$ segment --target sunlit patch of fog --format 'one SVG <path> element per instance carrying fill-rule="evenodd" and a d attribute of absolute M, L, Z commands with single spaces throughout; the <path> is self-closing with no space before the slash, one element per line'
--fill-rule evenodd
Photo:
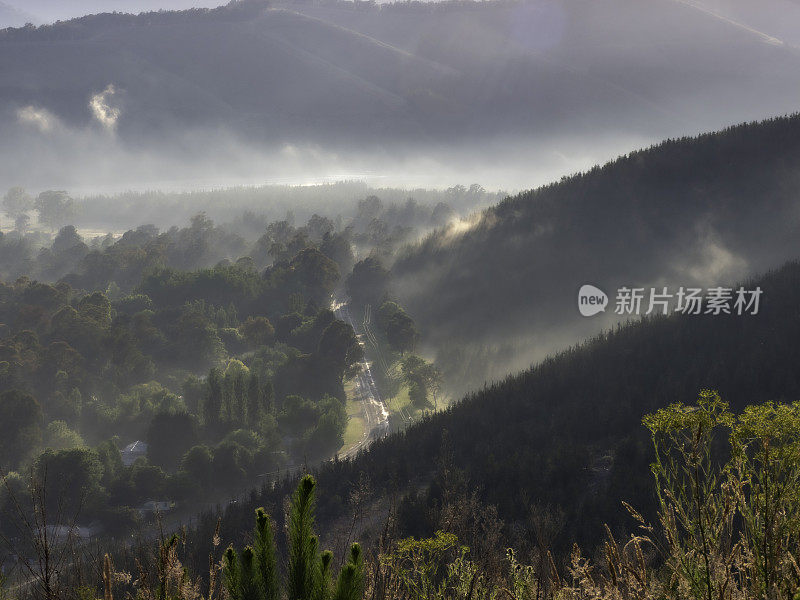
<path fill-rule="evenodd" d="M 481 221 L 481 215 L 478 213 L 474 213 L 467 216 L 458 216 L 452 219 L 443 230 L 442 237 L 447 240 L 462 236 L 475 228 Z"/>
<path fill-rule="evenodd" d="M 39 133 L 46 134 L 51 132 L 60 126 L 60 122 L 52 113 L 45 109 L 29 105 L 21 108 L 16 111 L 16 116 L 19 123 L 37 130 Z"/>
<path fill-rule="evenodd" d="M 112 133 L 116 128 L 118 120 L 121 114 L 121 109 L 113 104 L 114 98 L 117 94 L 117 90 L 113 84 L 109 84 L 102 92 L 93 95 L 90 100 L 89 105 L 95 120 L 104 128 Z"/>

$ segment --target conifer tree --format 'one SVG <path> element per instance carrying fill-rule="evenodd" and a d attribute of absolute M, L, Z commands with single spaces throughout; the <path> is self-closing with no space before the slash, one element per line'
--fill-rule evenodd
<path fill-rule="evenodd" d="M 203 407 L 203 414 L 204 424 L 209 428 L 215 428 L 219 425 L 220 417 L 220 412 L 223 401 L 223 384 L 221 375 L 219 369 L 214 368 L 210 370 L 207 381 L 207 387 L 205 399 Z"/>
<path fill-rule="evenodd" d="M 314 492 L 316 483 L 311 475 L 305 475 L 301 481 L 293 498 L 290 516 L 289 533 L 289 556 L 287 593 L 289 600 L 310 600 L 315 597 L 314 590 L 315 585 L 318 581 L 315 571 L 320 565 L 320 560 L 317 554 L 318 541 L 313 532 L 315 500 Z"/>
<path fill-rule="evenodd" d="M 279 596 L 278 576 L 276 564 L 276 550 L 272 528 L 269 517 L 263 508 L 257 508 L 256 513 L 256 526 L 254 536 L 254 548 L 256 557 L 258 581 L 261 591 L 261 597 L 265 600 L 278 600 Z"/>
<path fill-rule="evenodd" d="M 287 600 L 361 600 L 364 592 L 364 576 L 363 559 L 360 546 L 354 543 L 351 548 L 347 563 L 342 569 L 335 583 L 332 571 L 333 555 L 330 551 L 319 552 L 319 538 L 313 533 L 315 496 L 315 480 L 307 474 L 301 481 L 293 498 L 289 518 L 289 551 L 287 577 L 285 584 Z M 254 546 L 245 548 L 240 559 L 233 547 L 228 548 L 223 559 L 224 581 L 230 600 L 278 600 L 281 596 L 278 579 L 275 541 L 269 517 L 262 507 L 256 510 L 256 525 L 254 533 Z"/>
<path fill-rule="evenodd" d="M 267 379 L 261 389 L 261 404 L 263 409 L 266 414 L 271 414 L 274 408 L 274 388 L 271 380 Z"/>
<path fill-rule="evenodd" d="M 232 547 L 228 547 L 224 555 L 224 584 L 228 593 L 229 600 L 242 600 L 241 595 L 241 580 L 238 557 L 236 550 Z"/>
<path fill-rule="evenodd" d="M 254 550 L 251 546 L 247 546 L 242 553 L 241 560 L 239 591 L 239 600 L 263 600 L 258 579 L 256 554 Z"/>
<path fill-rule="evenodd" d="M 226 424 L 230 424 L 234 422 L 237 413 L 236 408 L 236 397 L 234 375 L 232 371 L 228 370 L 222 377 L 222 419 Z"/>
<path fill-rule="evenodd" d="M 240 371 L 236 373 L 233 382 L 233 397 L 234 419 L 238 426 L 245 426 L 247 422 L 247 386 L 245 373 Z"/>
<path fill-rule="evenodd" d="M 251 373 L 248 383 L 247 396 L 247 412 L 246 421 L 251 427 L 259 423 L 262 412 L 261 397 L 261 391 L 258 377 L 255 373 Z"/>
<path fill-rule="evenodd" d="M 333 585 L 331 573 L 331 566 L 333 558 L 333 554 L 330 550 L 325 550 L 320 557 L 319 581 L 315 587 L 316 600 L 330 600 L 333 592 Z"/>
<path fill-rule="evenodd" d="M 364 579 L 363 556 L 359 543 L 354 543 L 351 547 L 348 563 L 342 569 L 339 574 L 334 595 L 332 600 L 360 600 L 364 592 Z"/>

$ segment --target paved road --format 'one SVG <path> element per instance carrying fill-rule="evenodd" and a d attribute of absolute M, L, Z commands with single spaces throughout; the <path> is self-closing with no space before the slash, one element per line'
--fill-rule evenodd
<path fill-rule="evenodd" d="M 346 451 L 343 455 L 345 457 L 354 455 L 362 448 L 368 445 L 371 440 L 381 436 L 388 432 L 389 420 L 389 413 L 386 406 L 379 393 L 372 372 L 372 366 L 365 356 L 361 364 L 361 371 L 356 380 L 357 392 L 362 404 L 366 425 L 364 435 L 361 441 Z M 350 325 L 356 333 L 362 348 L 366 347 L 362 338 L 366 334 L 361 331 L 352 317 L 349 306 L 345 303 L 334 301 L 333 309 L 337 317 Z"/>

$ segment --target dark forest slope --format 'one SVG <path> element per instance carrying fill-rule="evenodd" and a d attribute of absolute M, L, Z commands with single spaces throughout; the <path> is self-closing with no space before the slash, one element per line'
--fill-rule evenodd
<path fill-rule="evenodd" d="M 711 286 L 728 284 L 796 257 L 800 251 L 800 118 L 795 116 L 729 128 L 717 133 L 668 141 L 646 150 L 631 153 L 601 167 L 519 195 L 485 211 L 470 230 L 457 234 L 448 229 L 434 234 L 399 260 L 393 268 L 394 291 L 420 322 L 451 373 L 451 381 L 481 386 L 484 377 L 520 368 L 614 323 L 614 312 L 586 320 L 577 312 L 577 290 L 585 283 L 594 283 L 613 297 L 620 286 Z M 463 349 L 470 344 L 482 348 L 493 343 L 513 350 L 497 356 L 494 363 L 476 364 Z"/>
<path fill-rule="evenodd" d="M 717 388 L 734 409 L 771 399 L 789 401 L 800 399 L 800 351 L 800 263 L 791 263 L 746 285 L 763 289 L 761 311 L 755 316 L 684 316 L 662 317 L 633 323 L 550 358 L 532 369 L 473 394 L 450 409 L 397 434 L 385 438 L 352 461 L 329 463 L 319 470 L 321 520 L 351 515 L 347 500 L 361 479 L 368 482 L 373 498 L 433 483 L 417 500 L 401 502 L 400 523 L 405 533 L 424 534 L 434 530 L 443 500 L 441 463 L 449 463 L 451 481 L 454 470 L 461 471 L 468 490 L 477 490 L 482 501 L 497 506 L 508 537 L 528 536 L 532 508 L 540 505 L 563 511 L 565 524 L 559 535 L 562 550 L 574 539 L 590 546 L 600 540 L 602 522 L 630 529 L 634 526 L 619 503 L 623 499 L 646 511 L 652 502 L 649 469 L 652 451 L 640 418 L 646 413 L 675 401 L 693 402 L 701 388 Z M 271 506 L 280 523 L 282 498 L 292 490 L 292 481 L 228 510 L 222 526 L 227 539 L 249 529 L 254 504 Z M 207 518 L 198 533 L 203 544 L 210 538 L 215 519 Z"/>

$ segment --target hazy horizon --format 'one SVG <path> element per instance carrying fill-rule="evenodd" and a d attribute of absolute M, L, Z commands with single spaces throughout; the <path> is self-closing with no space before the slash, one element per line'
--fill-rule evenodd
<path fill-rule="evenodd" d="M 675 0 L 646 3 L 612 0 L 601 6 L 581 0 L 532 0 L 464 5 L 443 2 L 424 9 L 404 4 L 358 9 L 347 3 L 242 3 L 206 13 L 177 13 L 146 18 L 107 15 L 28 32 L 13 29 L 0 36 L 0 187 L 56 188 L 85 193 L 162 188 L 172 190 L 278 183 L 304 184 L 352 179 L 395 186 L 444 188 L 460 183 L 478 182 L 488 189 L 521 190 L 537 187 L 666 139 L 716 130 L 741 122 L 795 112 L 800 84 L 800 57 L 789 40 L 779 39 L 790 29 L 777 19 L 754 14 L 733 0 L 706 5 Z M 119 2 L 120 6 L 181 8 L 196 2 Z M 786 9 L 786 22 L 800 22 L 800 13 Z M 77 12 L 102 3 L 71 5 Z M 56 3 L 25 3 L 30 10 Z M 213 46 L 204 42 L 210 34 L 219 40 Z"/>

